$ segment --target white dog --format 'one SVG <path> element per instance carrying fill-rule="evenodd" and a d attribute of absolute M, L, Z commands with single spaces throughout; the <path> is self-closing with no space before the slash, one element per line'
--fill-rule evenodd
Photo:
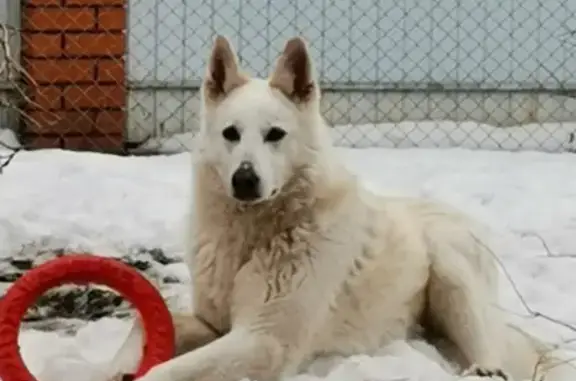
<path fill-rule="evenodd" d="M 202 124 L 194 170 L 194 196 L 189 257 L 194 286 L 192 314 L 175 316 L 179 356 L 150 370 L 140 381 L 233 381 L 245 378 L 261 381 L 276 380 L 294 373 L 316 355 L 369 353 L 394 340 L 421 337 L 436 345 L 447 359 L 458 366 L 460 372 L 482 376 L 530 378 L 544 348 L 531 337 L 508 325 L 497 306 L 497 270 L 491 251 L 483 243 L 470 220 L 446 206 L 419 199 L 384 198 L 363 189 L 355 177 L 339 163 L 326 126 L 320 114 L 320 92 L 305 42 L 299 38 L 288 40 L 272 74 L 267 80 L 250 78 L 239 69 L 235 52 L 224 37 L 216 38 L 202 90 Z"/>

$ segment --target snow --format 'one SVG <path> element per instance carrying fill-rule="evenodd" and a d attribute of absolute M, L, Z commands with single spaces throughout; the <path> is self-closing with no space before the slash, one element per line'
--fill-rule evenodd
<path fill-rule="evenodd" d="M 439 199 L 460 207 L 502 234 L 500 258 L 503 266 L 502 297 L 504 305 L 521 323 L 555 343 L 576 338 L 576 332 L 543 318 L 531 318 L 536 311 L 554 320 L 576 325 L 576 285 L 573 276 L 576 271 L 576 155 L 569 153 L 482 151 L 463 148 L 432 149 L 350 148 L 341 149 L 342 160 L 371 187 L 388 194 L 414 195 Z M 52 249 L 83 250 L 104 255 L 119 257 L 143 247 L 160 249 L 173 259 L 181 257 L 183 250 L 183 221 L 188 208 L 191 179 L 189 154 L 185 153 L 150 157 L 121 157 L 92 153 L 78 153 L 59 150 L 43 150 L 34 152 L 20 151 L 0 177 L 0 258 L 9 258 L 26 250 L 34 252 Z M 22 354 L 31 371 L 42 381 L 106 381 L 119 371 L 130 371 L 139 357 L 139 337 L 130 320 L 105 318 L 83 325 L 73 337 L 58 331 L 45 332 L 35 329 L 23 329 L 20 338 Z M 381 350 L 378 354 L 317 360 L 304 374 L 294 377 L 289 381 L 400 380 L 453 380 L 442 368 L 413 347 L 416 343 L 397 342 Z M 183 263 L 176 261 L 157 270 L 180 280 L 182 284 L 166 285 L 163 294 L 171 298 L 173 305 L 185 306 L 189 297 L 189 278 Z M 348 144 L 361 146 L 362 136 L 348 137 Z"/>

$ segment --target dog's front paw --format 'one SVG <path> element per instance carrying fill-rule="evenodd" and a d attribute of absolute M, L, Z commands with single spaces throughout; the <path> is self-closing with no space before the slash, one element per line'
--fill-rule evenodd
<path fill-rule="evenodd" d="M 497 368 L 492 368 L 482 367 L 478 365 L 474 365 L 469 368 L 463 372 L 462 376 L 473 376 L 494 378 L 499 378 L 505 381 L 512 381 L 511 377 L 501 369 Z"/>

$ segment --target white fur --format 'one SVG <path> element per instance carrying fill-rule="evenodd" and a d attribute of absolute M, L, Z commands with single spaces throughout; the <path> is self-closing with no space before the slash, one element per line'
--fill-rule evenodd
<path fill-rule="evenodd" d="M 304 42 L 297 38 L 289 41 L 270 79 L 250 79 L 238 70 L 235 55 L 225 39 L 218 37 L 213 50 L 203 91 L 202 130 L 199 139 L 199 151 L 194 164 L 194 209 L 191 216 L 189 260 L 194 284 L 194 313 L 175 316 L 179 356 L 152 369 L 141 381 L 232 381 L 247 377 L 258 381 L 275 380 L 295 372 L 317 355 L 371 353 L 393 340 L 427 337 L 460 372 L 466 369 L 502 370 L 517 379 L 529 378 L 544 347 L 523 332 L 509 327 L 497 306 L 497 271 L 492 254 L 471 219 L 446 206 L 419 199 L 387 198 L 369 192 L 338 161 L 319 111 L 320 94 Z M 251 203 L 240 202 L 231 197 L 230 176 L 244 159 L 252 162 L 263 183 L 262 198 Z M 272 126 L 283 128 L 288 134 L 277 144 L 264 143 L 263 134 Z M 231 144 L 223 139 L 222 130 L 233 123 L 243 135 L 239 142 Z"/>

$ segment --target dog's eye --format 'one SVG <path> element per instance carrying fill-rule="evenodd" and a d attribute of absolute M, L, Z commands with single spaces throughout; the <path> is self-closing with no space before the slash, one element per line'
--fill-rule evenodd
<path fill-rule="evenodd" d="M 267 142 L 278 142 L 284 138 L 287 132 L 280 128 L 276 127 L 271 127 L 268 131 L 263 139 Z"/>
<path fill-rule="evenodd" d="M 223 137 L 228 141 L 232 142 L 236 142 L 240 140 L 241 136 L 238 130 L 235 126 L 231 125 L 231 126 L 226 127 L 222 132 Z"/>

